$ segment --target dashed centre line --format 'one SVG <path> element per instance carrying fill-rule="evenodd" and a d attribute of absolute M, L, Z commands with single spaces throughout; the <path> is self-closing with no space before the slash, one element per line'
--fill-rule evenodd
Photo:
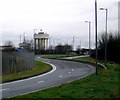
<path fill-rule="evenodd" d="M 69 74 L 71 73 L 70 71 Z"/>
<path fill-rule="evenodd" d="M 9 90 L 9 88 L 5 88 L 7 89 L 0 89 L 0 91 Z"/>
<path fill-rule="evenodd" d="M 74 71 L 74 69 L 71 70 Z"/>
<path fill-rule="evenodd" d="M 36 83 L 40 83 L 44 82 L 43 79 L 42 81 L 39 81 Z"/>
<path fill-rule="evenodd" d="M 61 75 L 58 77 L 62 77 L 64 75 Z"/>

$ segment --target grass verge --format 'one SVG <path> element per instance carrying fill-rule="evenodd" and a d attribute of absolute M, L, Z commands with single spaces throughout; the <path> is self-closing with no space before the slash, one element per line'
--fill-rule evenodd
<path fill-rule="evenodd" d="M 49 71 L 53 68 L 50 66 L 50 65 L 40 61 L 35 61 L 35 66 L 30 70 L 25 71 L 18 73 L 11 74 L 7 75 L 3 75 L 2 77 L 2 81 L 3 83 L 11 81 L 16 80 L 27 78 L 33 76 L 39 75 Z"/>
<path fill-rule="evenodd" d="M 41 58 L 51 59 L 55 59 L 63 57 L 68 57 L 75 56 L 79 56 L 76 54 L 60 54 L 58 55 L 59 54 L 56 55 L 44 56 Z"/>
<path fill-rule="evenodd" d="M 14 100 L 20 98 L 30 98 L 28 99 L 35 98 L 33 99 L 42 98 L 68 98 L 70 99 L 75 98 L 73 99 L 82 98 L 87 98 L 91 99 L 96 98 L 104 99 L 108 98 L 112 99 L 111 98 L 115 99 L 116 98 L 120 98 L 120 95 L 118 89 L 119 91 L 120 87 L 118 80 L 118 73 L 120 70 L 120 64 L 117 64 L 113 62 L 108 62 L 107 66 L 107 70 L 104 69 L 100 67 L 98 67 L 98 74 L 97 76 L 94 74 L 88 77 L 68 83 L 58 86 L 51 88 L 50 88 L 36 92 L 25 95 L 19 96 L 17 96 L 13 98 L 10 99 Z"/>
<path fill-rule="evenodd" d="M 77 60 L 84 61 L 90 62 L 88 61 L 93 62 L 95 62 L 95 59 L 90 57 L 81 57 L 77 58 L 71 59 L 77 61 Z M 98 60 L 99 63 L 104 64 L 104 60 Z M 112 62 L 112 61 L 111 60 L 111 62 Z"/>

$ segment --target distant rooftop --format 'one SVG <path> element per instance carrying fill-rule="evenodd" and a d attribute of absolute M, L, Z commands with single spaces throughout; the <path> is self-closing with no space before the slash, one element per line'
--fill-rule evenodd
<path fill-rule="evenodd" d="M 44 32 L 40 31 L 42 32 L 38 32 L 38 34 L 44 34 Z"/>

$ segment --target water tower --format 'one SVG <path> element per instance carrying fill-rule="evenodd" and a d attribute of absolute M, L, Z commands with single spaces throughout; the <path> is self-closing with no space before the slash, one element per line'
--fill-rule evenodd
<path fill-rule="evenodd" d="M 48 48 L 48 42 L 49 34 L 43 32 L 42 29 L 41 30 L 37 32 L 35 30 L 34 33 L 34 46 L 35 50 L 47 50 Z"/>

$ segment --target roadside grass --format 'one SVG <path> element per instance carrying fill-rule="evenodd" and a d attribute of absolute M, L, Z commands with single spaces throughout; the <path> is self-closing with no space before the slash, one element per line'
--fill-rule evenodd
<path fill-rule="evenodd" d="M 80 57 L 78 58 L 74 58 L 71 60 L 78 60 L 85 61 L 89 61 L 90 59 L 91 62 L 95 62 L 95 59 L 90 57 Z M 98 62 L 104 64 L 104 60 L 98 60 Z M 112 64 L 112 61 L 111 62 Z"/>
<path fill-rule="evenodd" d="M 22 79 L 27 78 L 32 76 L 36 76 L 37 75 L 42 74 L 51 70 L 52 68 L 50 65 L 40 61 L 35 61 L 35 66 L 30 70 L 23 71 L 19 73 L 16 73 L 5 75 L 2 76 L 2 83 L 9 82 L 10 81 Z"/>
<path fill-rule="evenodd" d="M 120 70 L 120 64 L 115 64 L 117 63 L 111 62 L 109 61 L 107 64 L 107 70 L 103 69 L 102 67 L 98 67 L 98 75 L 92 74 L 91 76 L 78 80 L 74 81 L 70 83 L 66 83 L 56 87 L 50 88 L 36 92 L 27 94 L 28 95 L 17 96 L 10 99 L 13 100 L 20 98 L 20 99 L 25 98 L 33 99 L 42 98 L 68 98 L 72 99 L 78 98 L 82 99 L 87 98 L 92 99 L 96 98 L 103 99 L 107 99 L 105 98 L 112 99 L 120 98 L 119 89 L 120 89 L 120 85 L 118 81 L 118 73 Z"/>
<path fill-rule="evenodd" d="M 84 60 L 88 60 L 91 59 L 89 60 L 94 61 L 96 60 L 90 57 L 80 57 L 78 58 L 72 58 L 75 59 L 79 59 Z"/>
<path fill-rule="evenodd" d="M 79 56 L 76 54 L 56 54 L 54 55 L 44 56 L 41 58 L 51 59 L 55 59 L 63 57 L 68 57 L 75 56 Z"/>

